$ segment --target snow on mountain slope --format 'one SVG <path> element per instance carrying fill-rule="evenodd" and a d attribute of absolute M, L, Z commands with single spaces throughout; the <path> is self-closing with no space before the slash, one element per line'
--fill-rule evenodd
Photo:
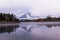
<path fill-rule="evenodd" d="M 33 20 L 31 19 L 38 19 L 40 17 L 38 16 L 33 16 L 29 13 L 31 12 L 28 12 L 26 13 L 19 18 L 24 20 L 25 19 Z"/>

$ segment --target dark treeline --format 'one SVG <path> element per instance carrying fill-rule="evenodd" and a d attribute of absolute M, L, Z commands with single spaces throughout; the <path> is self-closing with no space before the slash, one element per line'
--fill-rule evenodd
<path fill-rule="evenodd" d="M 21 20 L 21 22 L 56 22 L 54 21 L 59 22 L 60 21 L 60 17 L 54 17 L 48 16 L 45 18 L 41 18 L 34 20 Z"/>
<path fill-rule="evenodd" d="M 14 16 L 12 12 L 12 14 L 8 13 L 0 13 L 0 22 L 19 22 L 19 20 L 15 15 Z"/>

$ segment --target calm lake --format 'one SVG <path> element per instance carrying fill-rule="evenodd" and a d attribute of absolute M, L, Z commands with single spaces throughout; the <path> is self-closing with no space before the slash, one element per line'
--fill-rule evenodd
<path fill-rule="evenodd" d="M 0 26 L 0 40 L 60 40 L 60 22 L 22 22 L 18 25 L 12 26 Z"/>

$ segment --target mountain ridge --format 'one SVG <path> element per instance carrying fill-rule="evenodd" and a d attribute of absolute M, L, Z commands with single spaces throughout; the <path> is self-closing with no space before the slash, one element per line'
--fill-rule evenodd
<path fill-rule="evenodd" d="M 34 19 L 38 19 L 40 17 L 38 16 L 32 16 L 30 12 L 28 12 L 26 13 L 20 17 L 20 21 L 22 18 L 22 20 L 27 19 L 31 20 Z"/>

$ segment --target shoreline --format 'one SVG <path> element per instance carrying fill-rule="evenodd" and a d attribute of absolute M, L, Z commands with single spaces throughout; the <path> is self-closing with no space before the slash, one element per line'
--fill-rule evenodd
<path fill-rule="evenodd" d="M 42 24 L 43 22 L 49 22 L 49 21 L 43 21 Z M 54 22 L 54 21 L 51 21 L 51 22 Z M 55 21 L 55 22 L 58 22 L 58 21 Z M 60 22 L 60 21 L 59 21 Z M 21 22 L 20 22 L 21 23 Z M 27 22 L 28 23 L 28 22 Z M 38 22 L 39 23 L 39 22 Z"/>
<path fill-rule="evenodd" d="M 60 25 L 60 22 L 20 22 L 20 25 Z"/>
<path fill-rule="evenodd" d="M 15 26 L 21 24 L 19 23 L 0 23 L 0 27 L 3 26 Z"/>

